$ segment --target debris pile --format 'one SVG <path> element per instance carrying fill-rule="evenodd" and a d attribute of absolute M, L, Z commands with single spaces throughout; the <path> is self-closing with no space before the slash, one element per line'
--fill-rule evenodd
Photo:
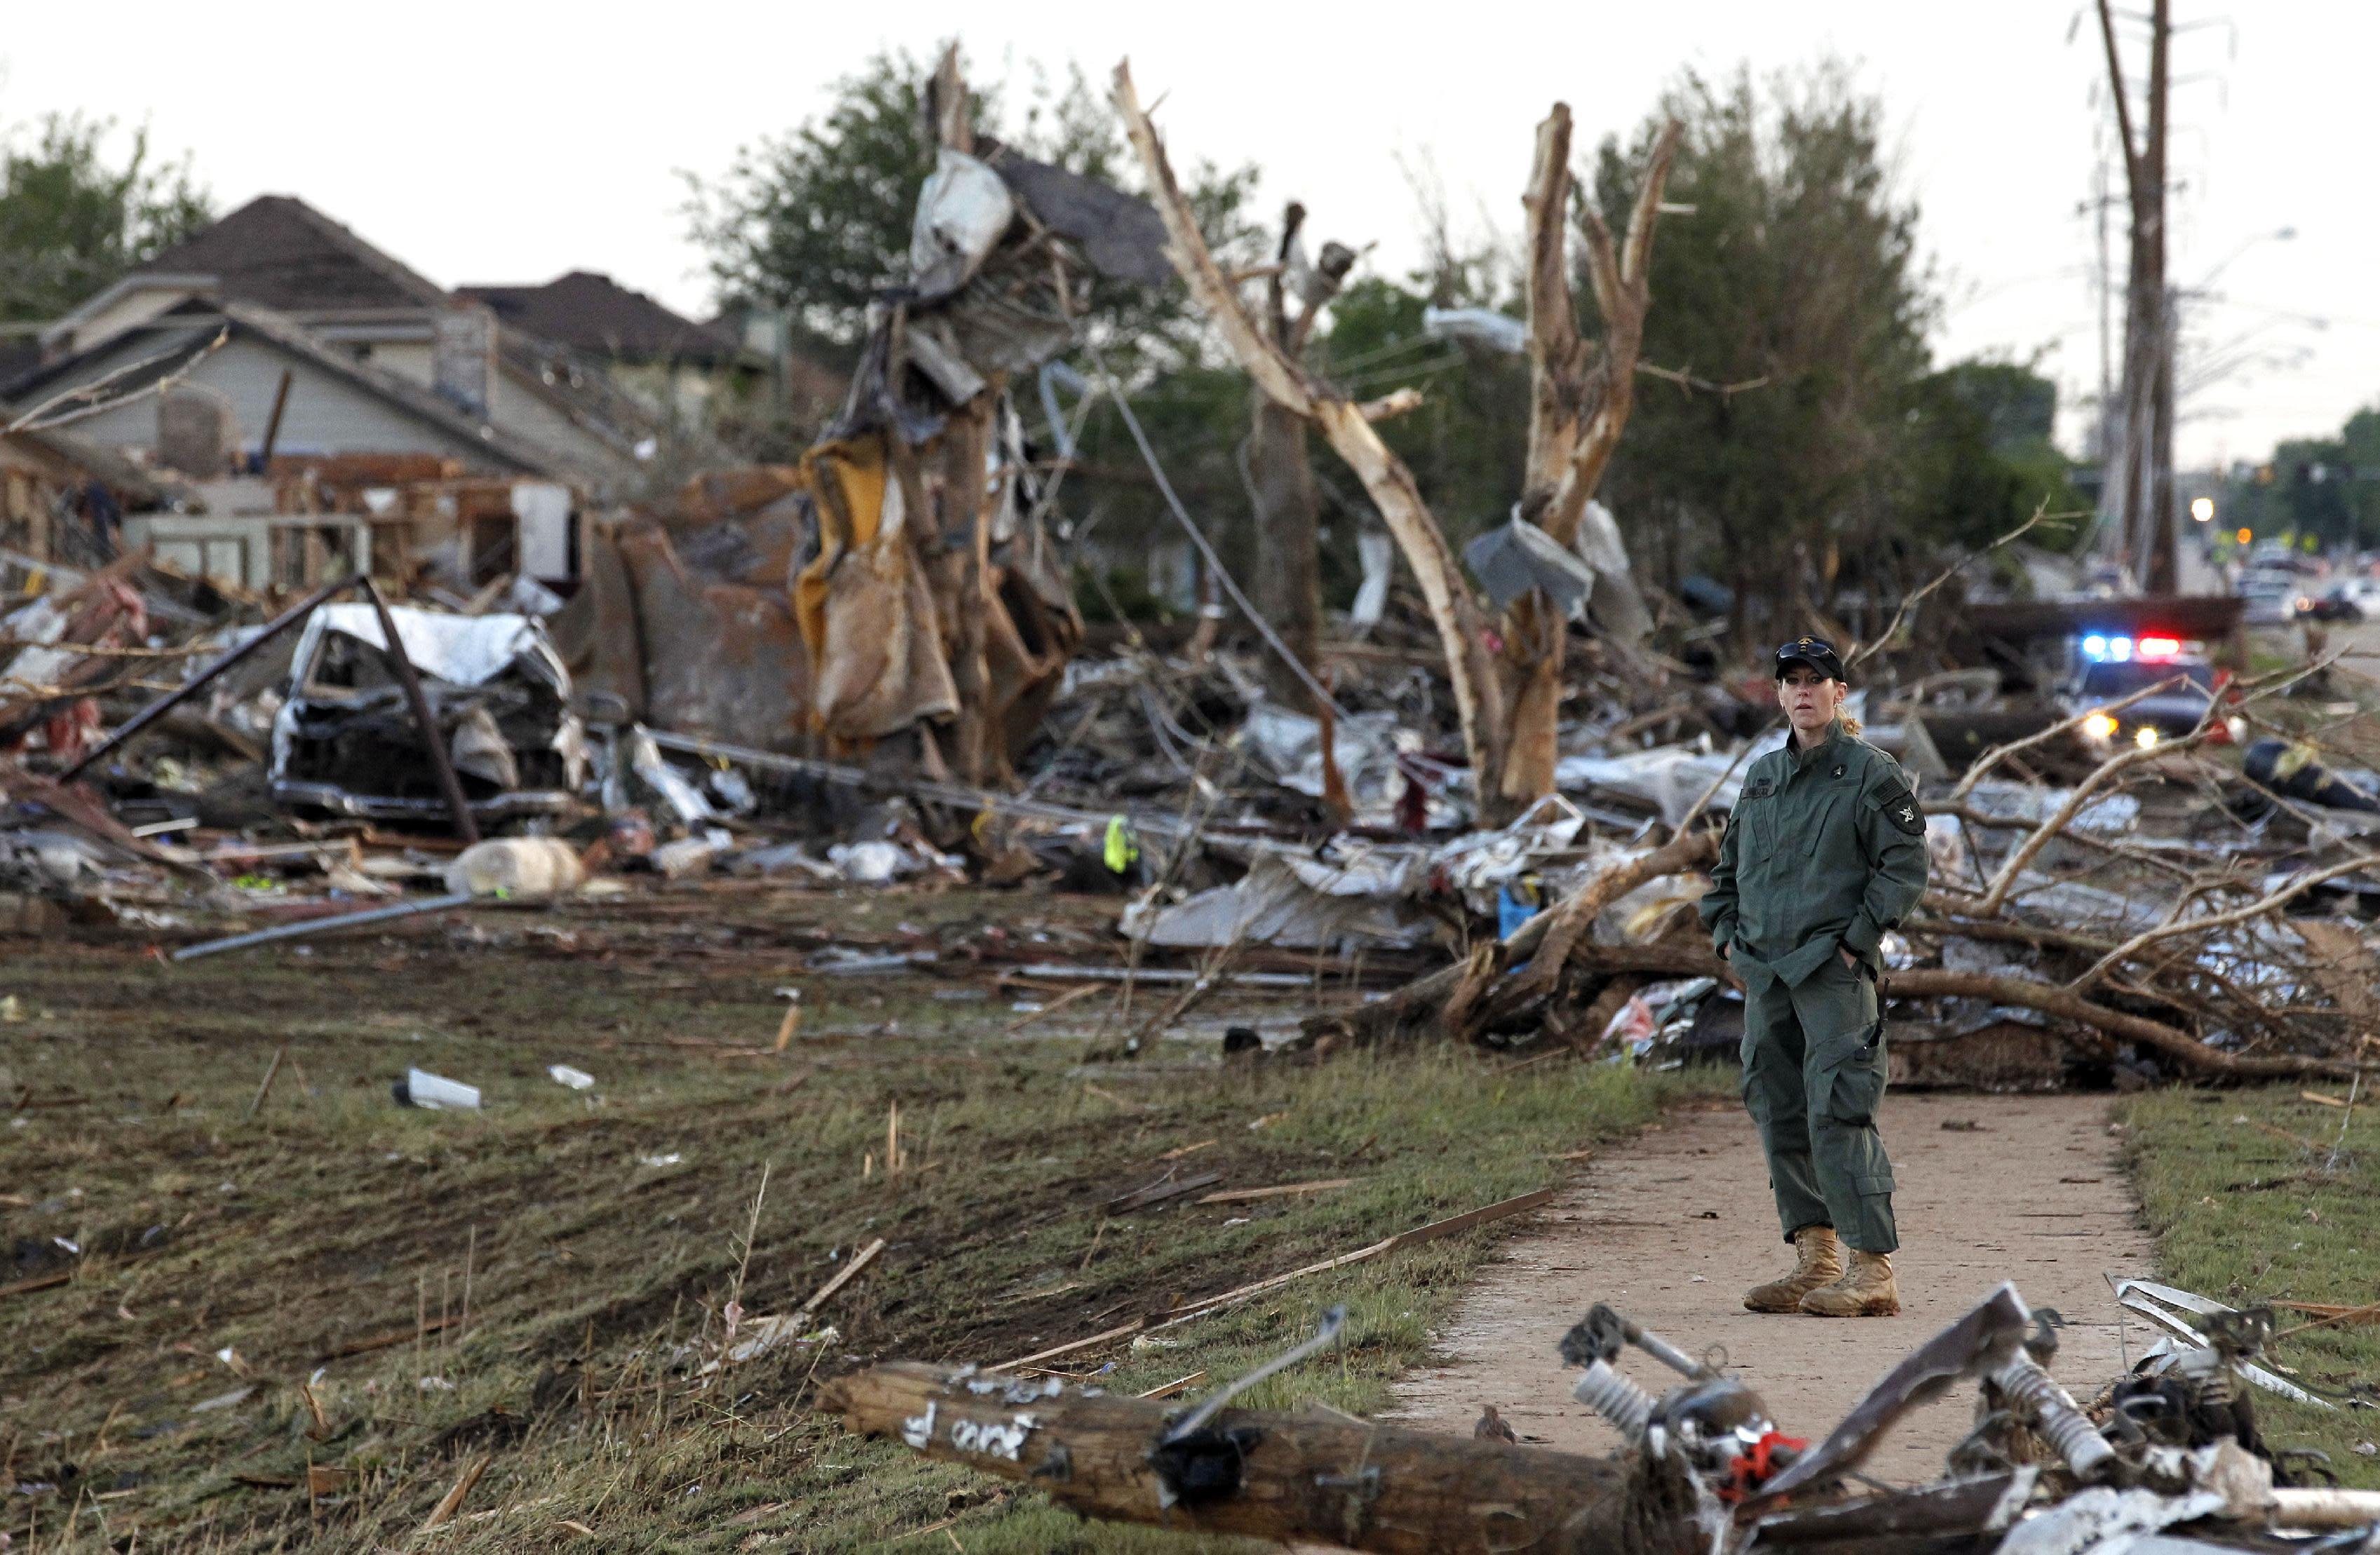
<path fill-rule="evenodd" d="M 2008 1555 L 2118 1553 L 2148 1539 L 2166 1552 L 2365 1548 L 2380 1534 L 2380 1492 L 2334 1488 L 2317 1460 L 2268 1447 L 2256 1429 L 2251 1390 L 2284 1384 L 2256 1360 L 2273 1330 L 2269 1310 L 2240 1313 L 2185 1293 L 2125 1282 L 2119 1297 L 2168 1326 L 2173 1337 L 2082 1407 L 2054 1378 L 2056 1315 L 2033 1312 L 2007 1282 L 1892 1367 L 1821 1441 L 1791 1435 L 1714 1349 L 1698 1359 L 1600 1303 L 1560 1340 L 1559 1356 L 1579 1373 L 1572 1395 L 1613 1426 L 1625 1446 L 1606 1460 L 1517 1445 L 1490 1411 L 1470 1440 L 1440 1437 L 1325 1413 L 1276 1414 L 1228 1408 L 1233 1395 L 1338 1341 L 1346 1309 L 1335 1307 L 1316 1337 L 1188 1408 L 1113 1396 L 1055 1378 L 1017 1381 L 1007 1368 L 882 1364 L 837 1379 L 827 1400 L 849 1427 L 1002 1477 L 1026 1480 L 1087 1516 L 1379 1551 L 1536 1549 L 1577 1551 L 1959 1549 Z M 1879 1440 L 1908 1413 L 1965 1378 L 1979 1379 L 1975 1428 L 1949 1454 L 1942 1479 L 1912 1489 L 1884 1487 L 1857 1474 Z M 1633 1349 L 1675 1378 L 1657 1395 L 1619 1365 Z"/>
<path fill-rule="evenodd" d="M 937 155 L 917 199 L 905 282 L 879 294 L 842 409 L 798 463 L 747 467 L 701 458 L 683 482 L 618 501 L 588 483 L 480 472 L 451 455 L 193 450 L 147 474 L 50 433 L 8 448 L 45 471 L 46 507 L 8 530 L 0 610 L 0 924 L 51 932 L 71 920 L 197 935 L 463 899 L 556 903 L 589 890 L 689 890 L 739 876 L 786 886 L 1093 890 L 1121 898 L 1101 975 L 1219 977 L 1409 966 L 1421 974 L 1386 998 L 1320 1009 L 1290 1045 L 1314 1052 L 1421 1034 L 1665 1063 L 1724 1052 L 1741 1006 L 1691 911 L 1749 762 L 1781 740 L 1771 687 L 1729 635 L 1737 601 L 1702 577 L 1666 592 L 1632 567 L 1619 522 L 1590 498 L 1625 405 L 1532 481 L 1560 486 L 1559 525 L 1515 517 L 1457 553 L 1404 495 L 1369 423 L 1411 405 L 1357 405 L 1260 340 L 1233 346 L 1272 397 L 1367 459 L 1364 587 L 1345 614 L 1281 635 L 1255 607 L 1170 480 L 1082 322 L 1097 287 L 1188 281 L 1196 305 L 1228 325 L 1237 294 L 1198 237 L 1125 76 L 1118 96 L 1155 205 L 975 136 L 953 55 L 924 93 Z M 2238 599 L 1988 599 L 1956 565 L 1851 650 L 1855 713 L 1917 781 L 1935 869 L 1920 915 L 1888 942 L 1885 990 L 1901 1078 L 2029 1087 L 2165 1077 L 2345 1075 L 2371 1060 L 2379 818 L 2380 699 L 2332 660 L 2249 678 Z M 1056 387 L 1113 404 L 1200 559 L 1203 610 L 1186 637 L 1123 622 L 1096 644 L 1072 594 L 1093 553 L 1069 542 L 1058 502 L 1082 422 L 1057 410 Z M 1590 241 L 1599 306 L 1638 317 L 1665 150 L 1656 149 L 1623 249 Z M 1431 326 L 1571 363 L 1588 358 L 1572 319 L 1441 314 Z M 1540 149 L 1543 209 L 1564 209 L 1568 116 L 1558 109 Z M 571 856 L 515 854 L 455 856 L 495 831 L 534 834 Z M 1561 224 L 1536 224 L 1532 261 L 1566 274 Z M 1049 415 L 1037 433 L 1019 408 L 1029 374 Z M 188 428 L 198 402 L 159 402 L 159 424 Z M 1281 263 L 1311 271 L 1293 220 Z M 1060 360 L 1085 345 L 1096 379 Z"/>

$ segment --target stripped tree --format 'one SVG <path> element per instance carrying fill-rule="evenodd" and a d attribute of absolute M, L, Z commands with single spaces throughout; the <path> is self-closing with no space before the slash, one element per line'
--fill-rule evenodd
<path fill-rule="evenodd" d="M 1412 402 L 1359 404 L 1307 371 L 1275 333 L 1259 326 L 1211 255 L 1134 86 L 1127 62 L 1115 70 L 1114 102 L 1167 227 L 1174 267 L 1267 402 L 1319 431 L 1362 481 L 1419 585 L 1446 655 L 1482 820 L 1493 823 L 1514 816 L 1552 789 L 1562 661 L 1563 619 L 1539 593 L 1524 594 L 1498 620 L 1470 589 L 1409 468 L 1384 443 L 1371 422 Z M 1530 347 L 1534 394 L 1522 517 L 1568 547 L 1625 427 L 1649 291 L 1645 275 L 1661 195 L 1680 132 L 1675 122 L 1663 128 L 1645 170 L 1624 244 L 1618 244 L 1590 207 L 1584 223 L 1590 280 L 1607 327 L 1599 349 L 1580 337 L 1568 276 L 1567 235 L 1572 195 L 1569 110 L 1558 103 L 1540 130 L 1528 195 Z"/>
<path fill-rule="evenodd" d="M 1308 420 L 1260 392 L 1255 395 L 1244 471 L 1255 516 L 1257 565 L 1256 601 L 1299 664 L 1267 662 L 1269 694 L 1287 706 L 1300 706 L 1311 700 L 1299 673 L 1315 666 L 1321 619 L 1318 492 L 1308 456 Z M 1290 360 L 1298 361 L 1324 305 L 1337 293 L 1356 259 L 1355 253 L 1334 242 L 1323 245 L 1317 262 L 1306 258 L 1302 229 L 1305 212 L 1293 201 L 1286 207 L 1279 246 L 1266 273 L 1264 328 L 1269 338 Z"/>

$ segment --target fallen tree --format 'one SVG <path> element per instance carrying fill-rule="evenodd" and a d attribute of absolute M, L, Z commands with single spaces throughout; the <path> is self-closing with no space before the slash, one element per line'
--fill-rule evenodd
<path fill-rule="evenodd" d="M 1609 869 L 1562 903 L 1531 918 L 1507 941 L 1478 947 L 1469 958 L 1415 981 L 1389 998 L 1353 1009 L 1308 1016 L 1302 1025 L 1302 1040 L 1306 1043 L 1366 1044 L 1436 1030 L 1445 1035 L 1475 1036 L 1476 1029 L 1470 1020 L 1491 984 L 1517 964 L 1531 963 L 1526 980 L 1533 995 L 1541 998 L 1554 989 L 1565 965 L 1602 909 L 1645 883 L 1707 866 L 1717 857 L 1718 834 L 1695 831 Z"/>
<path fill-rule="evenodd" d="M 2061 987 L 2027 978 L 1931 968 L 1914 968 L 1887 974 L 1880 986 L 1885 999 L 1971 998 L 2032 1010 L 2157 1051 L 2196 1074 L 2242 1079 L 2350 1077 L 2363 1068 L 2351 1060 L 2313 1055 L 2239 1053 L 2216 1048 L 2172 1026 L 2082 998 Z M 1574 978 L 1599 978 L 1633 974 L 1731 978 L 1730 968 L 1706 946 L 1695 942 L 1619 946 L 1585 945 L 1572 953 L 1567 969 Z"/>
<path fill-rule="evenodd" d="M 1900 1019 L 1920 1001 L 1967 1000 L 2037 1012 L 2093 1058 L 2122 1058 L 2119 1044 L 2193 1077 L 2224 1081 L 2357 1076 L 2380 1054 L 2380 1006 L 2368 992 L 2380 963 L 2356 916 L 2337 916 L 2340 893 L 2380 900 L 2380 850 L 2345 844 L 2353 828 L 2210 759 L 2204 749 L 2323 665 L 2263 676 L 2215 699 L 2188 734 L 2111 752 L 2069 789 L 1982 782 L 2042 735 L 1985 752 L 1932 811 L 1929 847 L 1943 851 L 1919 914 L 1901 929 L 1911 958 L 1881 986 Z M 1719 832 L 1707 825 L 1612 864 L 1502 942 L 1476 942 L 1463 958 L 1375 1002 L 1308 1016 L 1301 1040 L 1317 1051 L 1430 1036 L 1504 1048 L 1549 1035 L 1590 1053 L 1630 998 L 1654 978 L 1731 978 L 1694 920 L 1669 914 L 1633 943 L 1595 943 L 1593 929 L 1612 905 L 1658 880 L 1692 876 L 1714 861 Z M 2303 829 L 2286 836 L 2266 822 Z"/>
<path fill-rule="evenodd" d="M 1179 1407 L 1050 1382 L 1016 1381 L 962 1369 L 896 1361 L 854 1373 L 827 1386 L 822 1403 L 856 1433 L 899 1439 L 921 1452 L 1035 1487 L 1081 1514 L 1188 1531 L 1318 1542 L 1389 1555 L 1480 1555 L 1527 1549 L 1551 1555 L 1686 1555 L 1699 1547 L 1691 1487 L 1636 1455 L 1605 1459 L 1389 1427 L 1330 1413 L 1283 1415 L 1222 1410 L 1175 1453 L 1158 1443 Z"/>

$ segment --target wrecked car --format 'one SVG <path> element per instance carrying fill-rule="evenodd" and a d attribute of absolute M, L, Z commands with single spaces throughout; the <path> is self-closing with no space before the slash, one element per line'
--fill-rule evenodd
<path fill-rule="evenodd" d="M 486 820 L 555 813 L 570 808 L 584 780 L 587 758 L 583 726 L 570 708 L 570 676 L 540 621 L 521 614 L 454 615 L 394 606 L 390 612 L 473 812 Z M 269 784 L 275 800 L 300 809 L 387 820 L 443 820 L 448 813 L 432 762 L 419 737 L 375 612 L 370 604 L 325 604 L 310 616 L 293 657 L 289 695 L 274 719 Z"/>

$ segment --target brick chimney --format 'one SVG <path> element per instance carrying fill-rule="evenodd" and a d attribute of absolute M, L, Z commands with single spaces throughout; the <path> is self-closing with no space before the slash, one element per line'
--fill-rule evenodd
<path fill-rule="evenodd" d="M 495 368 L 498 326 L 495 313 L 483 304 L 453 300 L 433 317 L 433 386 L 437 393 L 473 416 L 488 416 Z"/>

